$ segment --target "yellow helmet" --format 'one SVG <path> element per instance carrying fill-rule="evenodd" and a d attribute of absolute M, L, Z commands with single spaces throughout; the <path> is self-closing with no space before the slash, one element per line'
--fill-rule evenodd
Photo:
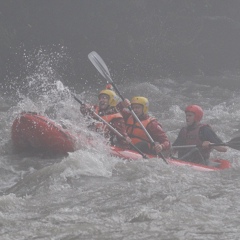
<path fill-rule="evenodd" d="M 149 103 L 148 99 L 144 97 L 138 96 L 134 97 L 133 97 L 131 101 L 131 104 L 141 104 L 143 107 L 143 113 L 146 114 L 148 113 Z"/>
<path fill-rule="evenodd" d="M 111 90 L 107 89 L 103 89 L 105 90 L 100 91 L 99 96 L 98 94 L 98 98 L 101 94 L 105 94 L 109 96 L 109 105 L 112 106 L 116 106 L 118 101 L 118 98 L 115 92 Z"/>

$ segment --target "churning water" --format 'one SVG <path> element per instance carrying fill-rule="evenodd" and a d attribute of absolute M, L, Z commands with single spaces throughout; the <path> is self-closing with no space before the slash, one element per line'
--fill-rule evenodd
<path fill-rule="evenodd" d="M 28 58 L 27 65 L 30 69 L 23 82 L 18 86 L 13 96 L 6 90 L 1 93 L 0 152 L 0 238 L 5 240 L 12 239 L 119 239 L 129 240 L 140 239 L 179 239 L 183 240 L 190 239 L 207 240 L 240 239 L 239 215 L 240 183 L 240 153 L 230 148 L 227 153 L 221 153 L 213 152 L 213 156 L 228 159 L 232 164 L 232 168 L 227 170 L 215 172 L 202 172 L 186 167 L 179 167 L 165 164 L 161 159 L 155 159 L 136 161 L 125 161 L 110 156 L 107 148 L 101 145 L 101 138 L 96 136 L 96 141 L 98 145 L 94 148 L 85 147 L 64 157 L 46 156 L 42 154 L 35 155 L 27 153 L 18 154 L 13 151 L 11 141 L 11 124 L 21 111 L 34 111 L 47 116 L 57 122 L 65 125 L 70 131 L 75 132 L 83 131 L 87 134 L 91 134 L 86 127 L 87 123 L 79 111 L 79 105 L 71 96 L 71 92 L 68 87 L 64 85 L 61 78 L 52 65 L 50 59 L 43 54 L 39 54 L 36 58 L 38 63 L 36 67 L 32 67 L 32 63 Z M 212 84 L 196 84 L 193 77 L 192 81 L 175 81 L 171 79 L 157 79 L 150 82 L 140 83 L 131 81 L 127 84 L 121 85 L 117 84 L 123 95 L 129 98 L 135 95 L 143 95 L 149 98 L 150 104 L 150 112 L 159 119 L 172 143 L 175 139 L 179 130 L 185 124 L 185 115 L 183 110 L 187 104 L 198 104 L 202 106 L 205 114 L 203 121 L 211 125 L 223 141 L 228 141 L 239 132 L 240 108 L 240 90 L 229 90 L 223 87 Z M 98 91 L 92 89 L 88 93 L 86 85 L 85 91 L 76 91 L 77 96 L 85 101 L 95 102 Z"/>

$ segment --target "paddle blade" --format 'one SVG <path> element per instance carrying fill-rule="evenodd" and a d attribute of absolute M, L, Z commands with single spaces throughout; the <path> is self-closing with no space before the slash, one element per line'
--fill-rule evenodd
<path fill-rule="evenodd" d="M 110 80 L 111 83 L 112 81 L 109 70 L 108 69 L 108 68 L 103 60 L 99 55 L 99 54 L 94 51 L 93 51 L 89 53 L 88 56 L 89 59 L 95 67 L 99 72 L 105 79 Z"/>
<path fill-rule="evenodd" d="M 228 142 L 226 143 L 226 147 L 227 146 L 236 150 L 240 150 L 240 136 L 236 137 L 232 139 Z"/>

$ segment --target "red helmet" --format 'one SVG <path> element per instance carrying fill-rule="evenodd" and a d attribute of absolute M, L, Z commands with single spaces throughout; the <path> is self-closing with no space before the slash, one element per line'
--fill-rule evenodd
<path fill-rule="evenodd" d="M 195 116 L 194 120 L 198 122 L 200 122 L 203 116 L 203 110 L 200 106 L 196 105 L 190 105 L 186 107 L 185 112 L 192 112 L 196 115 Z"/>
<path fill-rule="evenodd" d="M 106 86 L 106 89 L 113 90 L 113 86 L 112 85 L 108 83 Z"/>

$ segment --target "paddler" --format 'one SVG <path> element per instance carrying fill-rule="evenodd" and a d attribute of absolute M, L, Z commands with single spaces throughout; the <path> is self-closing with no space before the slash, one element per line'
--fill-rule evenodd
<path fill-rule="evenodd" d="M 166 134 L 163 129 L 161 125 L 156 118 L 148 114 L 149 107 L 149 103 L 148 99 L 142 96 L 136 96 L 131 99 L 131 102 L 127 99 L 117 105 L 117 107 L 123 115 L 125 122 L 128 136 L 131 138 L 133 144 L 143 152 L 150 154 L 158 154 L 163 151 L 169 150 L 170 146 L 170 143 Z M 145 132 L 142 128 L 138 121 L 133 117 L 131 112 L 126 108 L 130 106 L 147 131 L 154 141 L 154 145 L 150 140 Z"/>
<path fill-rule="evenodd" d="M 203 111 L 201 107 L 197 105 L 190 105 L 185 108 L 186 122 L 186 126 L 181 129 L 176 140 L 172 145 L 175 146 L 196 145 L 197 147 L 192 149 L 190 148 L 185 148 L 174 150 L 178 152 L 178 159 L 180 159 L 191 162 L 209 165 L 210 163 L 209 159 L 211 150 L 214 149 L 220 152 L 227 152 L 227 146 L 211 146 L 211 143 L 219 144 L 223 142 L 222 141 L 208 124 L 199 123 L 202 119 L 203 115 Z"/>
<path fill-rule="evenodd" d="M 103 119 L 119 132 L 124 138 L 122 138 L 117 135 L 113 132 L 102 122 L 97 121 L 92 124 L 91 124 L 90 128 L 98 132 L 102 132 L 106 138 L 110 139 L 110 144 L 112 145 L 116 145 L 122 147 L 128 147 L 128 143 L 132 142 L 131 141 L 126 132 L 126 128 L 125 123 L 123 117 L 120 112 L 116 109 L 117 101 L 118 103 L 118 98 L 115 92 L 107 85 L 107 89 L 101 90 L 98 96 L 98 105 L 93 106 L 85 104 L 81 105 L 80 110 L 83 115 L 91 115 L 92 118 L 98 120 L 96 117 L 91 114 L 92 109 L 95 113 L 96 113 Z"/>

